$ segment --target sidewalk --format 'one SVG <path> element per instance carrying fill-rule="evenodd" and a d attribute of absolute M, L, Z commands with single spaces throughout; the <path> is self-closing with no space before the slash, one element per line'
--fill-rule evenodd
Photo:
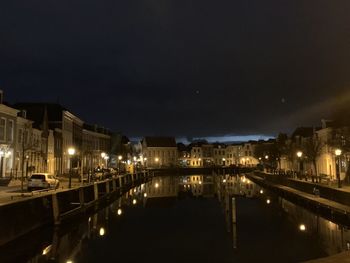
<path fill-rule="evenodd" d="M 0 186 L 0 204 L 16 200 L 19 200 L 25 198 L 31 197 L 35 194 L 40 194 L 41 192 L 28 192 L 27 189 L 27 185 L 26 180 L 23 184 L 23 193 L 21 190 L 21 180 L 13 180 L 15 179 L 11 180 L 8 186 Z M 62 178 L 58 178 L 60 182 L 59 188 L 57 190 L 67 189 L 68 187 L 69 182 L 69 178 L 65 178 L 61 177 Z M 81 184 L 77 178 L 72 178 L 72 188 L 81 186 Z M 41 193 L 46 193 L 46 191 L 44 191 Z M 54 190 L 49 190 L 52 191 Z"/>

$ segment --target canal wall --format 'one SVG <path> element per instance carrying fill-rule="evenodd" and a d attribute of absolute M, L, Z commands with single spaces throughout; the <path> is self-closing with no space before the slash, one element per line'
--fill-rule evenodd
<path fill-rule="evenodd" d="M 286 181 L 282 178 L 278 178 L 279 175 L 274 175 L 270 177 L 270 174 L 266 174 L 258 172 L 244 174 L 245 176 L 258 185 L 274 193 L 278 196 L 285 199 L 297 204 L 315 213 L 321 215 L 329 220 L 335 221 L 340 223 L 344 225 L 350 226 L 350 206 L 313 194 L 312 191 L 310 194 L 310 184 L 306 185 L 303 181 L 298 184 L 294 182 L 289 185 L 283 185 Z M 295 184 L 299 189 L 294 188 Z M 307 191 L 303 191 L 304 188 Z"/>
<path fill-rule="evenodd" d="M 213 173 L 218 174 L 238 174 L 242 173 L 251 172 L 253 168 L 239 167 L 223 167 L 219 166 L 221 167 L 185 167 L 163 168 L 158 168 L 149 169 L 155 176 L 170 175 L 180 176 L 183 175 L 212 175 Z"/>
<path fill-rule="evenodd" d="M 254 175 L 260 177 L 269 182 L 282 185 L 293 188 L 306 193 L 313 194 L 315 186 L 319 191 L 319 196 L 323 198 L 349 206 L 350 206 L 350 192 L 344 191 L 340 188 L 337 189 L 310 182 L 311 181 L 301 181 L 286 177 L 282 175 L 274 174 L 268 174 L 260 172 L 254 172 Z"/>
<path fill-rule="evenodd" d="M 72 217 L 83 213 L 90 208 L 97 208 L 99 202 L 112 201 L 119 197 L 122 193 L 137 185 L 147 181 L 154 175 L 150 172 L 143 172 L 135 174 L 127 174 L 99 182 L 82 186 L 77 188 L 51 192 L 0 205 L 0 246 L 1 246 L 39 227 L 50 224 L 58 224 Z"/>

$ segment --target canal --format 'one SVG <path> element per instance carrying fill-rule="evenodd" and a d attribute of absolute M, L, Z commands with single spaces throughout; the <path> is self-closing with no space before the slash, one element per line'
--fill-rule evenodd
<path fill-rule="evenodd" d="M 0 248 L 0 262 L 62 262 L 66 263 L 87 262 L 234 262 L 299 262 L 335 254 L 350 248 L 350 232 L 347 225 L 342 225 L 327 219 L 278 196 L 256 185 L 243 176 L 195 176 L 167 176 L 157 177 L 128 191 L 117 200 L 97 212 L 80 219 L 75 219 L 58 227 L 45 227 Z"/>

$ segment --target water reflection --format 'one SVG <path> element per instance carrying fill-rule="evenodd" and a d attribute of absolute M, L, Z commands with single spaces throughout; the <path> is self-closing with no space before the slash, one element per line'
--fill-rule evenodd
<path fill-rule="evenodd" d="M 226 223 L 227 240 L 221 236 L 215 239 L 218 244 L 217 250 L 213 250 L 208 255 L 204 253 L 210 246 L 197 248 L 203 253 L 197 258 L 212 256 L 215 262 L 248 262 L 252 260 L 259 260 L 260 256 L 268 257 L 270 252 L 265 247 L 273 247 L 281 251 L 281 255 L 277 254 L 271 257 L 271 262 L 280 262 L 284 255 L 289 255 L 289 244 L 294 241 L 293 245 L 294 254 L 282 262 L 295 262 L 336 253 L 350 249 L 350 233 L 347 226 L 343 226 L 323 218 L 258 186 L 244 176 L 210 176 L 197 175 L 193 176 L 171 176 L 154 178 L 146 183 L 129 190 L 116 201 L 97 213 L 90 216 L 83 220 L 78 220 L 54 229 L 45 230 L 45 233 L 38 233 L 38 242 L 34 244 L 26 242 L 26 249 L 12 254 L 11 251 L 18 251 L 18 247 L 23 245 L 14 243 L 8 248 L 0 252 L 0 262 L 95 262 L 100 257 L 109 259 L 114 257 L 114 244 L 121 244 L 131 242 L 132 246 L 141 245 L 131 237 L 136 235 L 141 242 L 143 237 L 151 242 L 164 238 L 164 242 L 174 241 L 173 247 L 180 246 L 184 239 L 194 235 L 194 241 L 200 243 L 200 239 L 195 239 L 196 235 L 202 239 L 206 238 L 203 233 L 211 239 L 220 228 L 220 223 L 214 231 L 210 223 L 223 217 Z M 223 216 L 215 210 L 209 211 L 203 217 L 202 212 L 215 204 L 222 208 Z M 199 222 L 203 227 L 198 229 L 186 226 L 186 222 Z M 133 255 L 129 262 L 142 261 L 142 255 Z M 133 222 L 134 229 L 127 229 L 129 222 Z M 187 261 L 198 262 L 193 257 L 189 256 Z M 232 251 L 225 250 L 228 241 Z M 162 223 L 167 232 L 161 232 Z M 155 233 L 149 232 L 148 228 L 154 229 Z M 147 242 L 143 242 L 145 247 L 147 252 Z M 257 251 L 255 256 L 250 250 Z M 122 260 L 124 254 L 119 251 Z M 167 219 L 159 221 L 162 216 Z M 51 237 L 47 237 L 47 233 L 51 233 Z M 183 233 L 184 229 L 191 232 Z M 186 257 L 180 261 L 186 262 Z M 193 243 L 193 250 L 197 249 Z M 169 223 L 165 220 L 174 220 Z M 310 248 L 305 249 L 304 244 Z"/>

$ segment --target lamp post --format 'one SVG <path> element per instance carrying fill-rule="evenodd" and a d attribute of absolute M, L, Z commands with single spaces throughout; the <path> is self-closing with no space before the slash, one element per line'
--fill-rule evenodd
<path fill-rule="evenodd" d="M 120 168 L 121 164 L 121 160 L 123 159 L 122 155 L 119 155 L 118 158 L 118 173 L 121 174 L 120 170 L 121 166 Z"/>
<path fill-rule="evenodd" d="M 343 187 L 341 186 L 340 171 L 340 156 L 342 153 L 343 152 L 339 149 L 336 149 L 335 152 L 336 158 L 335 162 L 336 160 L 336 176 L 338 183 L 338 188 L 339 188 Z"/>
<path fill-rule="evenodd" d="M 298 158 L 299 162 L 299 172 L 301 173 L 303 169 L 303 165 L 302 160 L 303 152 L 302 151 L 298 151 L 296 154 Z"/>
<path fill-rule="evenodd" d="M 71 188 L 72 171 L 72 158 L 75 154 L 75 148 L 72 147 L 68 149 L 68 152 L 70 164 L 69 179 L 69 183 L 68 187 Z"/>
<path fill-rule="evenodd" d="M 147 158 L 144 158 L 144 168 L 147 168 Z"/>
<path fill-rule="evenodd" d="M 104 159 L 105 163 L 105 168 L 109 168 L 106 166 L 108 166 L 108 162 L 109 156 L 104 152 L 102 152 L 101 155 L 102 159 Z"/>

